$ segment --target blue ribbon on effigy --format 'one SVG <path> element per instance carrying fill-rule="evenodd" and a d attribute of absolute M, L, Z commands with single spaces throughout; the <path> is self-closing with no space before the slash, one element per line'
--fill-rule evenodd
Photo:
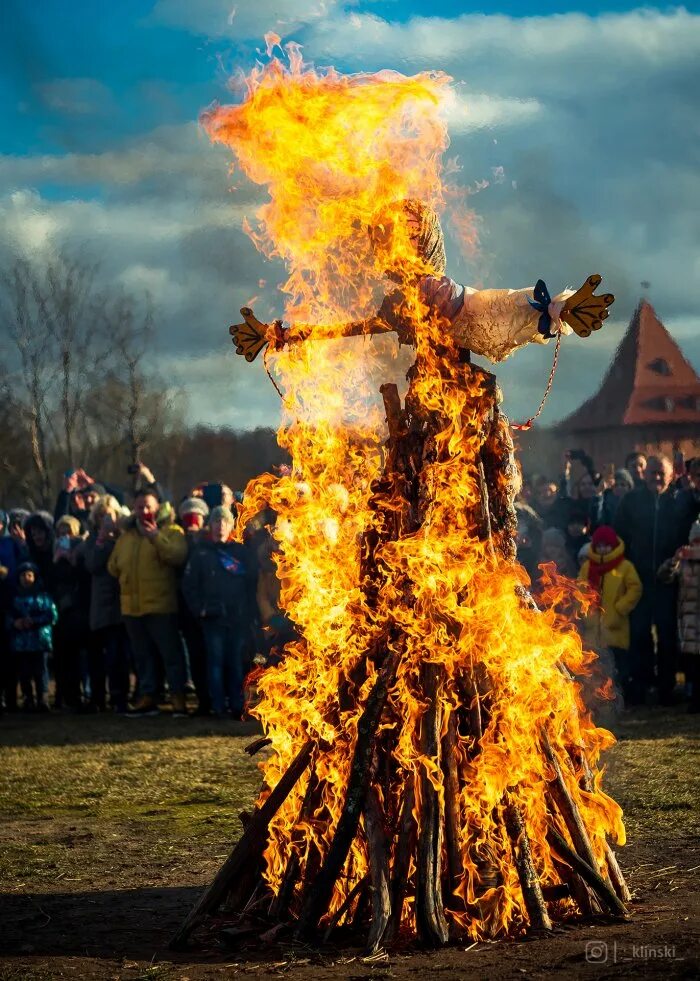
<path fill-rule="evenodd" d="M 552 319 L 548 311 L 549 306 L 551 302 L 551 298 L 545 283 L 542 279 L 539 279 L 535 285 L 533 293 L 534 299 L 528 299 L 529 304 L 541 314 L 538 324 L 538 332 L 546 338 L 552 338 L 556 336 L 556 332 L 551 331 Z"/>

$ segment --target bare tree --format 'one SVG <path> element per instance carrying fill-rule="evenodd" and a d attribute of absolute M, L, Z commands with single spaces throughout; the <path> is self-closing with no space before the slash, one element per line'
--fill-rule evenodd
<path fill-rule="evenodd" d="M 13 349 L 5 380 L 9 400 L 25 427 L 31 450 L 34 496 L 46 506 L 55 491 L 54 478 L 60 470 L 108 465 L 113 455 L 127 450 L 129 459 L 136 464 L 147 441 L 165 429 L 170 406 L 167 389 L 155 380 L 148 368 L 148 355 L 153 333 L 153 312 L 147 296 L 141 303 L 127 293 L 99 285 L 97 266 L 82 255 L 59 250 L 46 257 L 15 257 L 0 274 L 0 315 Z"/>
<path fill-rule="evenodd" d="M 1 285 L 2 317 L 19 358 L 15 377 L 20 384 L 13 386 L 15 405 L 26 421 L 38 487 L 38 494 L 43 503 L 48 502 L 52 483 L 48 456 L 49 434 L 52 424 L 49 406 L 57 377 L 56 363 L 47 350 L 47 333 L 42 329 L 35 300 L 35 269 L 26 258 L 18 258 L 3 275 Z"/>

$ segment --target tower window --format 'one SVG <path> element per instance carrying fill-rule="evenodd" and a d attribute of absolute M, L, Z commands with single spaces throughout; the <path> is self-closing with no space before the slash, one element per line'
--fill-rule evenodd
<path fill-rule="evenodd" d="M 648 369 L 661 376 L 670 376 L 672 373 L 671 367 L 665 359 L 659 357 L 648 363 Z"/>

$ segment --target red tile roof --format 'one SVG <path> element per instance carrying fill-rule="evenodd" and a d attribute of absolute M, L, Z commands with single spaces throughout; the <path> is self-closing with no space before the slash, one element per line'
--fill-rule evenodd
<path fill-rule="evenodd" d="M 623 425 L 672 424 L 696 422 L 700 425 L 700 378 L 657 316 L 651 304 L 642 299 L 635 312 L 598 392 L 557 426 L 570 432 L 606 429 Z"/>

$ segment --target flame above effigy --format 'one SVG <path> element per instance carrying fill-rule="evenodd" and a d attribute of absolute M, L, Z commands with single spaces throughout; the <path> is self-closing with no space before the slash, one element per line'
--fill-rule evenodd
<path fill-rule="evenodd" d="M 623 915 L 629 895 L 608 840 L 625 843 L 620 807 L 602 790 L 598 756 L 614 739 L 592 721 L 573 678 L 591 665 L 574 628 L 551 608 L 541 612 L 531 603 L 513 553 L 512 506 L 515 482 L 510 441 L 492 376 L 458 359 L 441 320 L 428 309 L 417 284 L 428 266 L 416 251 L 410 201 L 438 209 L 444 202 L 441 161 L 449 142 L 443 112 L 452 95 L 447 77 L 439 74 L 343 74 L 309 68 L 293 46 L 288 66 L 275 58 L 245 79 L 242 103 L 209 111 L 202 120 L 211 140 L 230 146 L 244 175 L 268 192 L 250 234 L 260 251 L 287 264 L 284 314 L 291 338 L 300 323 L 309 342 L 288 345 L 271 356 L 285 397 L 279 441 L 291 454 L 293 469 L 282 476 L 263 475 L 247 487 L 240 525 L 264 508 L 275 509 L 282 606 L 300 630 L 280 665 L 261 674 L 256 708 L 271 751 L 261 766 L 265 787 L 240 845 L 175 939 L 180 943 L 200 917 L 224 897 L 241 910 L 262 897 L 268 922 L 286 922 L 305 936 L 328 935 L 344 922 L 362 931 L 372 949 L 412 935 L 433 947 L 454 938 L 498 938 L 551 927 L 553 920 L 600 911 Z M 403 406 L 393 385 L 383 387 L 385 415 L 372 401 L 377 354 L 370 341 L 342 341 L 343 324 L 371 314 L 388 281 L 403 283 L 400 317 L 416 353 Z"/>

